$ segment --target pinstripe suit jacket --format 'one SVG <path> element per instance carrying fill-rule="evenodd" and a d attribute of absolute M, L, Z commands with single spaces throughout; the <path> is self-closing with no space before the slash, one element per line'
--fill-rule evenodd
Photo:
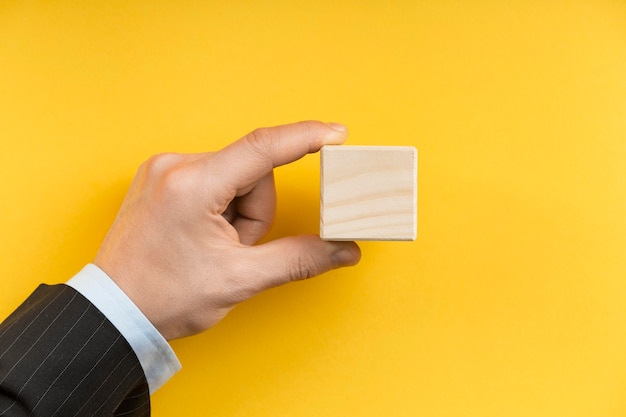
<path fill-rule="evenodd" d="M 41 285 L 19 308 L 0 325 L 0 416 L 14 417 L 39 416 L 51 417 L 150 416 L 149 388 L 142 368 L 137 357 L 128 343 L 120 333 L 98 309 L 73 288 L 63 285 Z"/>

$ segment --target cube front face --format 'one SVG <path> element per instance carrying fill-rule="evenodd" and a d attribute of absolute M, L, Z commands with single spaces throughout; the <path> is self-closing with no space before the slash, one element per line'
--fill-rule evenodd
<path fill-rule="evenodd" d="M 321 178 L 320 237 L 326 240 L 415 240 L 417 229 L 417 150 L 413 147 L 400 146 L 396 147 L 382 146 L 338 146 L 328 145 L 321 149 Z"/>

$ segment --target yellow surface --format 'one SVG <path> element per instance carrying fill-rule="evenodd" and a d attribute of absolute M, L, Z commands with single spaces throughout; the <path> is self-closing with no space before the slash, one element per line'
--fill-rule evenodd
<path fill-rule="evenodd" d="M 418 1 L 169 1 L 54 2 L 6 1 L 0 2 L 0 178 L 0 315 L 5 316 L 40 282 L 62 282 L 93 258 L 139 163 L 155 152 L 215 150 L 255 127 L 312 118 L 346 123 L 351 130 L 349 145 L 413 145 L 419 149 L 419 237 L 415 243 L 364 243 L 360 266 L 271 291 L 241 305 L 223 322 L 204 335 L 173 343 L 185 369 L 153 397 L 153 416 L 351 416 L 492 417 L 625 416 L 626 407 L 626 2 L 615 0 L 512 1 L 444 0 Z M 318 230 L 318 158 L 313 156 L 277 171 L 280 219 L 271 236 Z"/>

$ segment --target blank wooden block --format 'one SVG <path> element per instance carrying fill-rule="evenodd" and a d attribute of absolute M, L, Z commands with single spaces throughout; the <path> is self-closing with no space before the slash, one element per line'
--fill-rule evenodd
<path fill-rule="evenodd" d="M 320 237 L 326 240 L 415 240 L 417 231 L 417 150 L 413 147 L 400 146 L 396 147 L 384 146 L 338 146 L 328 145 L 321 149 L 321 188 Z"/>

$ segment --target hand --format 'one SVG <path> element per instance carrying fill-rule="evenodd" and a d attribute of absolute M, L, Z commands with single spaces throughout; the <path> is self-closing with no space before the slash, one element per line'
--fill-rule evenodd
<path fill-rule="evenodd" d="M 101 247 L 94 262 L 112 278 L 168 340 L 196 334 L 216 324 L 237 304 L 266 289 L 292 281 L 315 276 L 334 268 L 356 264 L 360 258 L 360 250 L 354 242 L 326 242 L 313 235 L 287 237 L 254 246 L 269 230 L 274 220 L 276 194 L 273 177 L 273 168 L 299 159 L 308 153 L 317 152 L 324 144 L 342 144 L 348 134 L 344 126 L 309 121 L 294 124 L 256 130 L 216 153 L 190 154 L 163 154 L 152 157 L 141 166 L 126 196 L 116 219 Z"/>

